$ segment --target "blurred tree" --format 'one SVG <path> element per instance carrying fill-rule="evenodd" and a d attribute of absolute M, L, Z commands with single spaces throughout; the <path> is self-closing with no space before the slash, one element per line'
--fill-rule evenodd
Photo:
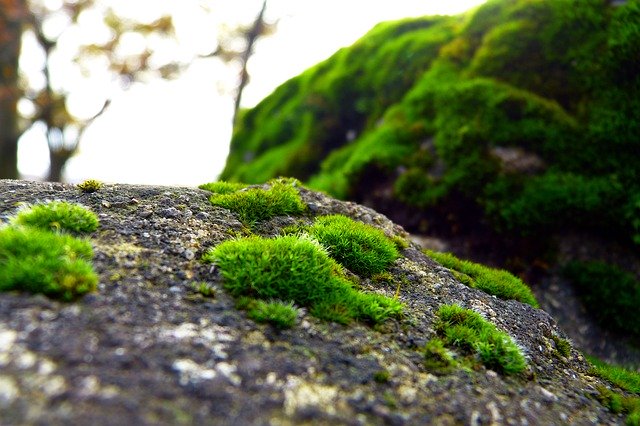
<path fill-rule="evenodd" d="M 159 16 L 146 23 L 116 14 L 113 8 L 92 0 L 67 0 L 56 2 L 41 0 L 0 0 L 0 117 L 0 178 L 17 178 L 17 146 L 20 136 L 30 129 L 38 128 L 44 130 L 49 150 L 50 166 L 47 179 L 53 181 L 61 180 L 65 164 L 77 152 L 80 140 L 88 125 L 106 110 L 110 102 L 108 93 L 94 107 L 94 112 L 84 119 L 69 112 L 70 80 L 73 85 L 90 77 L 96 83 L 96 73 L 100 81 L 96 84 L 127 86 L 133 81 L 145 79 L 152 75 L 166 78 L 175 76 L 187 64 L 161 58 L 154 53 L 154 48 L 173 41 L 174 28 L 171 16 Z M 21 46 L 30 37 L 35 42 L 31 49 L 38 50 L 42 59 L 39 72 L 21 73 L 19 62 Z M 81 32 L 83 27 L 92 26 L 90 38 Z M 80 42 L 81 38 L 90 42 Z"/>
<path fill-rule="evenodd" d="M 27 14 L 26 2 L 19 0 L 0 0 L 0 178 L 18 178 L 17 159 L 17 143 L 20 133 L 17 127 L 18 119 L 17 106 L 20 95 L 18 88 L 18 67 L 21 45 L 21 36 Z"/>
<path fill-rule="evenodd" d="M 249 81 L 249 73 L 247 68 L 249 60 L 254 52 L 254 48 L 256 43 L 261 37 L 270 35 L 274 33 L 278 24 L 277 20 L 273 22 L 268 22 L 265 17 L 266 9 L 267 11 L 268 0 L 263 0 L 260 10 L 253 21 L 247 24 L 243 24 L 229 28 L 223 28 L 218 38 L 218 45 L 215 51 L 208 56 L 215 56 L 227 63 L 237 63 L 240 69 L 237 85 L 234 95 L 234 105 L 232 122 L 235 129 L 243 92 Z"/>

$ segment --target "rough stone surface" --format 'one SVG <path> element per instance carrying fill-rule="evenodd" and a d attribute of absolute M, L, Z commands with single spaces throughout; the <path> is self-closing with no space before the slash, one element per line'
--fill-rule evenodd
<path fill-rule="evenodd" d="M 72 303 L 63 303 L 40 296 L 12 292 L 0 294 L 0 425 L 88 424 L 96 425 L 207 424 L 255 425 L 342 424 L 356 425 L 495 424 L 616 424 L 624 421 L 597 402 L 595 385 L 609 386 L 590 374 L 588 364 L 575 349 L 566 359 L 556 351 L 553 338 L 566 337 L 547 313 L 513 301 L 504 301 L 458 283 L 449 271 L 426 257 L 415 244 L 404 250 L 390 271 L 399 286 L 399 297 L 406 305 L 406 317 L 374 329 L 361 323 L 347 326 L 321 322 L 302 311 L 297 326 L 284 332 L 249 320 L 223 289 L 217 268 L 198 261 L 206 249 L 248 231 L 232 212 L 209 204 L 206 191 L 188 188 L 109 185 L 88 195 L 69 185 L 0 180 L 0 220 L 5 221 L 23 203 L 63 200 L 80 203 L 98 213 L 101 226 L 91 237 L 96 252 L 94 264 L 100 278 L 99 290 Z M 457 303 L 478 312 L 514 338 L 526 354 L 530 370 L 521 377 L 506 377 L 485 368 L 442 375 L 425 368 L 420 348 L 433 336 L 434 311 L 443 303 Z M 301 195 L 313 215 L 340 213 L 381 228 L 388 235 L 407 236 L 401 228 L 370 209 L 302 189 Z M 307 218 L 278 217 L 259 225 L 254 231 L 268 237 L 278 234 L 280 228 Z M 203 280 L 217 289 L 212 299 L 191 291 L 191 283 Z M 377 285 L 365 279 L 362 289 L 393 296 L 397 284 Z M 389 381 L 374 380 L 381 370 L 389 373 Z"/>

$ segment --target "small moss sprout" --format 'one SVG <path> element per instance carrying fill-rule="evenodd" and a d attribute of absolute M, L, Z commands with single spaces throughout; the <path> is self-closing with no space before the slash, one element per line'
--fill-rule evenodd
<path fill-rule="evenodd" d="M 97 180 L 93 179 L 88 179 L 76 185 L 76 186 L 81 192 L 88 193 L 92 193 L 97 191 L 103 187 L 103 183 Z"/>

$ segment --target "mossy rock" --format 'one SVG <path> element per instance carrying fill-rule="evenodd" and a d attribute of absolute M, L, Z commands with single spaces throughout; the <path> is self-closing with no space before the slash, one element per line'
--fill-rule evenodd
<path fill-rule="evenodd" d="M 295 176 L 334 196 L 361 201 L 368 198 L 369 184 L 395 189 L 379 205 L 398 203 L 430 211 L 436 203 L 473 203 L 495 229 L 527 235 L 547 226 L 579 227 L 598 232 L 605 230 L 602 224 L 606 218 L 606 230 L 640 240 L 638 199 L 640 162 L 637 155 L 640 110 L 637 62 L 640 7 L 635 0 L 616 7 L 601 1 L 519 1 L 493 0 L 463 16 L 416 18 L 378 25 L 356 43 L 286 83 L 245 115 L 233 138 L 230 155 L 222 178 L 256 183 L 281 174 Z M 565 202 L 532 218 L 522 218 L 520 212 L 535 210 L 541 203 L 554 204 L 557 199 L 551 191 L 532 198 L 533 189 L 560 177 L 568 176 L 578 195 L 564 191 Z M 538 160 L 536 169 L 506 165 L 504 148 Z M 596 194 L 587 201 L 584 194 L 595 190 Z M 571 218 L 581 216 L 578 224 Z"/>

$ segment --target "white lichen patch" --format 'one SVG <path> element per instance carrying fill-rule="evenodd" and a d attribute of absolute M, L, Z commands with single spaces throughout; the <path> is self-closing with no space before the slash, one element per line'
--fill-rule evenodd
<path fill-rule="evenodd" d="M 338 387 L 306 382 L 301 378 L 294 376 L 288 376 L 284 391 L 284 407 L 286 415 L 292 416 L 298 411 L 310 407 L 316 407 L 321 409 L 331 415 L 335 414 L 335 402 L 338 396 Z"/>
<path fill-rule="evenodd" d="M 208 347 L 211 351 L 214 359 L 224 360 L 228 358 L 227 350 L 228 348 L 228 342 L 234 341 L 235 338 L 229 329 L 216 324 L 211 324 L 207 319 L 202 319 L 199 324 L 191 323 L 183 323 L 178 326 L 161 330 L 159 337 L 163 340 L 182 342 L 186 342 L 190 344 L 200 344 Z"/>
<path fill-rule="evenodd" d="M 19 389 L 16 381 L 12 377 L 4 376 L 0 376 L 0 408 L 4 408 L 7 407 L 14 402 L 17 398 L 19 394 Z"/>
<path fill-rule="evenodd" d="M 178 359 L 172 365 L 172 369 L 179 373 L 179 383 L 183 386 L 192 383 L 197 383 L 206 380 L 212 380 L 217 376 L 217 372 L 213 369 L 201 365 L 189 359 Z"/>

